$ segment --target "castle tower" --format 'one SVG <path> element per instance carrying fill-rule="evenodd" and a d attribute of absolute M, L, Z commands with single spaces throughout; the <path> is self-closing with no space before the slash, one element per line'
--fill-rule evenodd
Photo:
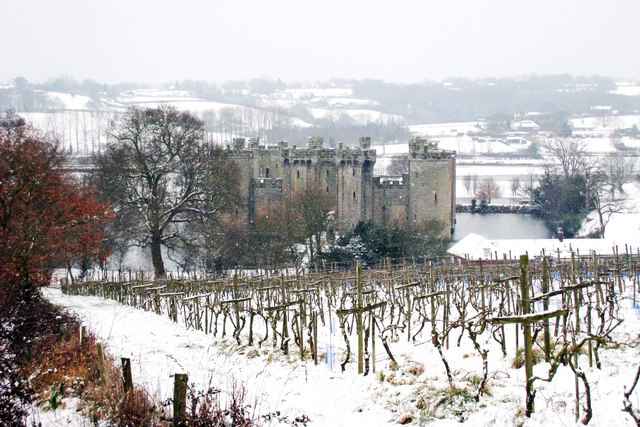
<path fill-rule="evenodd" d="M 417 224 L 429 219 L 436 219 L 444 223 L 446 237 L 451 237 L 455 224 L 455 152 L 438 149 L 436 145 L 421 138 L 415 138 L 409 142 L 409 163 L 406 183 L 407 205 L 407 222 Z"/>

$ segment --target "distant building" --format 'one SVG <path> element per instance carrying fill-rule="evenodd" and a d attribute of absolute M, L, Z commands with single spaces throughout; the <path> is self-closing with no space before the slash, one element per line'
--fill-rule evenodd
<path fill-rule="evenodd" d="M 324 148 L 322 137 L 311 137 L 306 148 L 289 147 L 284 141 L 274 146 L 261 145 L 259 139 L 253 138 L 247 141 L 243 138 L 234 139 L 232 146 L 228 147 L 229 153 L 239 166 L 241 173 L 241 194 L 246 203 L 247 217 L 251 219 L 266 207 L 282 201 L 284 195 L 293 193 L 312 185 L 324 190 L 333 201 L 338 227 L 343 232 L 355 226 L 359 220 L 371 220 L 382 226 L 418 223 L 428 219 L 436 219 L 445 224 L 447 238 L 452 234 L 455 223 L 455 173 L 456 157 L 455 152 L 438 149 L 436 145 L 420 137 L 409 141 L 408 172 L 401 177 L 373 176 L 376 159 L 376 151 L 370 148 L 370 137 L 361 137 L 358 148 L 345 148 L 340 142 L 335 149 Z"/>
<path fill-rule="evenodd" d="M 520 121 L 515 121 L 511 124 L 510 129 L 516 132 L 523 132 L 527 133 L 532 134 L 538 133 L 540 130 L 540 126 L 532 120 L 524 120 Z"/>

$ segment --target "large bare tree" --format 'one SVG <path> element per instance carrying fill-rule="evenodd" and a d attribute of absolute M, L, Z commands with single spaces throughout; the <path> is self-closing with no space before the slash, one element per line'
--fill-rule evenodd
<path fill-rule="evenodd" d="M 588 162 L 586 148 L 584 142 L 573 138 L 547 138 L 542 145 L 552 160 L 554 165 L 560 168 L 565 179 L 573 177 L 584 170 Z"/>
<path fill-rule="evenodd" d="M 199 237 L 192 235 L 185 239 L 186 230 L 207 230 L 207 226 L 192 227 L 193 223 L 206 224 L 214 222 L 235 203 L 238 193 L 238 176 L 235 165 L 223 150 L 207 143 L 202 122 L 190 114 L 177 111 L 174 107 L 163 107 L 141 110 L 133 108 L 115 122 L 111 131 L 112 141 L 104 152 L 97 157 L 95 178 L 97 189 L 114 205 L 119 217 L 117 233 L 128 243 L 149 248 L 156 277 L 165 277 L 165 269 L 161 248 L 175 249 L 182 246 L 186 239 L 197 244 Z"/>

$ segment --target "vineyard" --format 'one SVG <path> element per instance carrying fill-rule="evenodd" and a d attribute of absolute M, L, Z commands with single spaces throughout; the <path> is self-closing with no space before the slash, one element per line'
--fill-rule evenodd
<path fill-rule="evenodd" d="M 407 383 L 411 377 L 422 378 L 423 387 L 406 406 L 410 418 L 424 422 L 442 417 L 463 421 L 500 386 L 500 372 L 508 368 L 489 365 L 497 360 L 513 362 L 513 369 L 524 371 L 517 397 L 519 413 L 506 414 L 509 419 L 532 417 L 540 407 L 549 407 L 548 400 L 537 393 L 557 381 L 570 384 L 571 395 L 566 411 L 576 421 L 587 425 L 596 415 L 594 401 L 600 393 L 590 373 L 607 368 L 610 352 L 623 348 L 636 356 L 629 361 L 625 383 L 618 384 L 619 402 L 608 411 L 626 412 L 624 420 L 639 423 L 638 390 L 640 330 L 638 330 L 640 257 L 628 251 L 613 257 L 573 254 L 568 260 L 555 256 L 527 257 L 491 262 L 444 261 L 393 265 L 389 262 L 367 270 L 357 266 L 349 270 L 316 266 L 306 269 L 282 269 L 232 272 L 229 277 L 151 280 L 142 273 L 123 272 L 108 279 L 62 286 L 62 291 L 69 295 L 96 296 L 164 316 L 183 327 L 220 339 L 233 340 L 248 358 L 266 348 L 302 363 L 325 364 L 337 372 L 349 371 L 400 386 Z M 408 360 L 405 349 L 413 346 L 438 357 L 437 372 L 425 372 L 424 363 Z M 446 383 L 429 394 L 429 379 Z M 631 331 L 622 339 L 615 333 L 631 325 Z"/>

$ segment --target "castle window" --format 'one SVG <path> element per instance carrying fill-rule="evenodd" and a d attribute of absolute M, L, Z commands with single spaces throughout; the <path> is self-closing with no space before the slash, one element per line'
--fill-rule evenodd
<path fill-rule="evenodd" d="M 436 192 L 434 195 L 434 203 L 437 204 L 438 202 L 438 197 Z"/>
<path fill-rule="evenodd" d="M 417 215 L 414 214 L 414 221 L 417 221 Z"/>
<path fill-rule="evenodd" d="M 269 168 L 266 168 L 265 170 L 265 174 L 266 178 L 269 178 L 269 174 L 270 172 Z"/>
<path fill-rule="evenodd" d="M 277 162 L 275 166 L 276 166 L 276 169 L 280 168 L 279 167 L 279 165 Z"/>
<path fill-rule="evenodd" d="M 326 193 L 329 194 L 329 188 L 327 185 L 326 189 Z"/>
<path fill-rule="evenodd" d="M 327 168 L 326 172 L 326 176 L 328 179 L 329 175 L 329 171 Z"/>
<path fill-rule="evenodd" d="M 418 173 L 416 170 L 415 175 L 415 177 L 418 178 Z"/>
<path fill-rule="evenodd" d="M 355 168 L 353 168 L 352 171 L 352 176 L 355 176 Z"/>
<path fill-rule="evenodd" d="M 300 171 L 296 171 L 297 173 L 297 178 L 300 178 Z"/>
<path fill-rule="evenodd" d="M 382 207 L 382 211 L 385 212 L 386 211 L 386 207 L 384 204 Z"/>
<path fill-rule="evenodd" d="M 355 201 L 356 197 L 356 193 L 354 190 L 353 194 L 353 198 Z"/>

